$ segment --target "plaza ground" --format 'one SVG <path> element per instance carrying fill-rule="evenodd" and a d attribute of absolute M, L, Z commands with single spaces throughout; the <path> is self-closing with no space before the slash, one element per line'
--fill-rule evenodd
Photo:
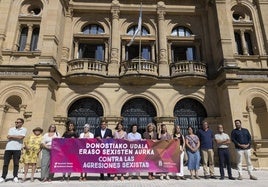
<path fill-rule="evenodd" d="M 23 186 L 28 187 L 51 186 L 49 187 L 64 187 L 68 186 L 83 187 L 85 186 L 90 187 L 101 187 L 105 186 L 114 187 L 172 187 L 180 186 L 187 187 L 192 187 L 196 186 L 201 187 L 215 187 L 238 186 L 245 186 L 264 187 L 268 186 L 268 168 L 256 169 L 253 171 L 254 176 L 259 177 L 257 181 L 250 180 L 246 170 L 244 171 L 243 176 L 244 180 L 229 180 L 226 176 L 225 180 L 219 180 L 219 168 L 215 168 L 215 175 L 218 179 L 203 179 L 203 171 L 201 166 L 199 173 L 201 178 L 200 180 L 195 179 L 193 180 L 189 179 L 189 172 L 186 167 L 184 168 L 186 180 L 175 180 L 171 174 L 171 180 L 160 180 L 158 175 L 155 180 L 147 180 L 147 173 L 141 173 L 142 180 L 133 179 L 129 181 L 130 180 L 125 179 L 124 181 L 115 181 L 107 179 L 103 181 L 99 180 L 99 174 L 88 174 L 88 180 L 86 181 L 80 182 L 79 179 L 80 174 L 76 173 L 72 174 L 71 180 L 67 182 L 68 181 L 61 181 L 61 173 L 56 173 L 52 182 L 40 182 L 40 172 L 36 172 L 34 182 L 30 182 L 30 179 L 23 183 L 14 183 L 12 180 L 12 171 L 9 171 L 6 183 L 1 183 L 0 186 L 7 187 L 14 187 L 18 186 L 23 187 Z M 233 169 L 233 176 L 236 177 L 238 176 L 237 171 Z M 19 176 L 20 180 L 23 175 L 20 171 Z"/>

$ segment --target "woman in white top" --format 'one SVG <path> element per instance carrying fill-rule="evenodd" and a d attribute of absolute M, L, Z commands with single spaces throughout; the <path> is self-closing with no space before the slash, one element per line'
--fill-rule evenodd
<path fill-rule="evenodd" d="M 79 137 L 80 138 L 94 138 L 94 134 L 90 132 L 90 126 L 89 124 L 85 124 L 84 127 L 84 132 L 82 132 Z M 81 175 L 79 179 L 81 181 L 86 181 L 87 179 L 87 173 L 81 173 Z"/>
<path fill-rule="evenodd" d="M 42 182 L 51 181 L 53 176 L 54 175 L 50 173 L 50 152 L 53 138 L 59 138 L 61 137 L 59 133 L 56 130 L 56 126 L 54 125 L 50 125 L 47 133 L 45 133 L 42 140 L 42 144 L 41 144 L 43 149 L 42 150 L 41 168 L 41 178 Z"/>
<path fill-rule="evenodd" d="M 137 124 L 133 124 L 131 127 L 131 131 L 132 132 L 128 133 L 128 140 L 132 141 L 137 140 L 141 140 L 142 138 L 141 134 L 138 132 L 137 133 L 138 127 L 138 125 Z M 140 173 L 141 172 L 136 172 L 137 177 L 140 181 L 141 180 Z M 135 173 L 129 173 L 129 175 L 128 179 L 131 180 L 134 174 Z"/>

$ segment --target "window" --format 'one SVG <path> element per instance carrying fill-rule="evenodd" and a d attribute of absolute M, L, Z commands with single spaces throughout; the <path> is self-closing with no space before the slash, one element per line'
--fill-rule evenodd
<path fill-rule="evenodd" d="M 104 30 L 101 26 L 93 24 L 92 25 L 88 25 L 83 28 L 82 30 L 83 34 L 103 34 L 104 32 Z"/>
<path fill-rule="evenodd" d="M 128 47 L 127 46 L 126 53 L 126 60 L 130 60 L 136 58 L 140 57 L 139 56 L 139 45 L 132 45 Z M 142 58 L 147 60 L 151 60 L 151 46 L 147 45 L 143 45 L 142 47 L 141 45 L 141 56 Z"/>
<path fill-rule="evenodd" d="M 39 36 L 39 30 L 41 30 L 37 27 L 33 29 L 33 31 L 31 41 L 31 45 L 30 49 L 31 51 L 35 51 L 37 49 L 37 45 Z"/>
<path fill-rule="evenodd" d="M 24 26 L 26 27 L 24 27 L 21 29 L 19 42 L 18 51 L 24 51 L 26 46 L 27 39 L 28 33 L 28 27 Z"/>
<path fill-rule="evenodd" d="M 252 44 L 251 37 L 249 33 L 245 32 L 244 35 L 245 39 L 248 52 L 249 55 L 254 55 L 253 50 Z"/>
<path fill-rule="evenodd" d="M 195 47 L 190 46 L 186 47 L 188 46 L 172 46 L 172 52 L 171 50 L 172 56 L 172 62 L 183 61 L 192 61 L 196 60 Z"/>
<path fill-rule="evenodd" d="M 184 27 L 177 27 L 173 29 L 171 35 L 172 36 L 187 37 L 191 36 L 192 34 L 192 33 L 188 28 Z"/>
<path fill-rule="evenodd" d="M 235 33 L 235 40 L 236 44 L 237 52 L 239 55 L 243 55 L 243 51 L 242 46 L 240 34 L 239 34 L 235 32 L 234 35 Z"/>
<path fill-rule="evenodd" d="M 134 35 L 134 34 L 138 28 L 138 25 L 134 26 L 133 26 L 127 30 L 127 34 L 130 35 Z M 149 33 L 149 32 L 146 28 L 142 26 L 141 31 L 141 35 L 144 36 L 148 35 Z"/>
<path fill-rule="evenodd" d="M 79 46 L 79 58 L 90 58 L 101 61 L 104 61 L 104 45 L 102 44 L 92 44 L 80 43 Z"/>

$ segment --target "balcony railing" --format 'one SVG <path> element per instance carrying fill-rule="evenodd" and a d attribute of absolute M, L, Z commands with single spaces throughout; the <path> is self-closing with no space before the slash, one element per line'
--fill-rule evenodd
<path fill-rule="evenodd" d="M 206 68 L 206 64 L 202 63 L 203 62 L 191 61 L 179 61 L 177 62 L 171 63 L 170 67 L 171 77 L 171 81 L 173 84 L 177 84 L 191 86 L 200 86 L 204 85 L 207 81 L 207 75 Z"/>
<path fill-rule="evenodd" d="M 188 75 L 197 75 L 205 77 L 207 77 L 206 70 L 206 64 L 202 63 L 203 62 L 191 61 L 177 61 L 179 62 L 175 62 L 170 65 L 171 71 L 171 77 L 183 76 Z"/>
<path fill-rule="evenodd" d="M 158 75 L 157 66 L 158 68 L 157 64 L 151 61 L 144 59 L 143 59 L 136 58 L 129 61 L 125 61 L 121 63 L 120 72 L 120 76 L 129 75 L 141 74 L 144 75 L 156 76 Z"/>
<path fill-rule="evenodd" d="M 78 74 L 89 74 L 102 75 L 106 75 L 107 73 L 107 63 L 93 59 L 88 58 L 86 59 L 75 59 L 68 62 L 67 69 L 67 75 Z"/>

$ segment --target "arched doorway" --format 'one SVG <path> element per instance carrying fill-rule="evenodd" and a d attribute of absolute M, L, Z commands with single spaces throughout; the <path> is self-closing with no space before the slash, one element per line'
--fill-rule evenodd
<path fill-rule="evenodd" d="M 75 123 L 77 128 L 77 132 L 80 133 L 83 131 L 83 125 L 87 123 L 91 125 L 91 132 L 95 133 L 94 132 L 96 127 L 98 127 L 100 123 L 101 119 L 102 116 L 103 118 L 103 109 L 100 103 L 100 102 L 93 98 L 82 98 L 73 103 L 69 109 L 68 114 L 68 119 Z"/>
<path fill-rule="evenodd" d="M 253 115 L 250 116 L 252 123 L 252 125 L 257 124 L 256 128 L 252 127 L 254 130 L 254 138 L 259 139 L 267 139 L 268 137 L 268 130 L 267 126 L 268 118 L 268 114 L 266 104 L 265 102 L 262 98 L 258 97 L 254 97 L 251 102 L 253 110 Z"/>
<path fill-rule="evenodd" d="M 185 136 L 187 133 L 187 129 L 189 126 L 193 127 L 195 133 L 200 126 L 202 122 L 207 116 L 206 110 L 205 109 L 201 103 L 196 100 L 190 98 L 186 98 L 181 100 L 176 104 L 174 109 L 175 125 L 180 125 L 182 132 Z"/>
<path fill-rule="evenodd" d="M 139 126 L 139 132 L 142 133 L 144 132 L 147 124 L 151 122 L 154 122 L 155 124 L 154 117 L 156 117 L 156 112 L 155 108 L 150 101 L 147 100 L 143 98 L 135 98 L 127 101 L 123 106 L 121 111 L 121 115 L 123 118 L 123 123 L 127 131 L 133 123 L 134 124 L 138 124 Z"/>

